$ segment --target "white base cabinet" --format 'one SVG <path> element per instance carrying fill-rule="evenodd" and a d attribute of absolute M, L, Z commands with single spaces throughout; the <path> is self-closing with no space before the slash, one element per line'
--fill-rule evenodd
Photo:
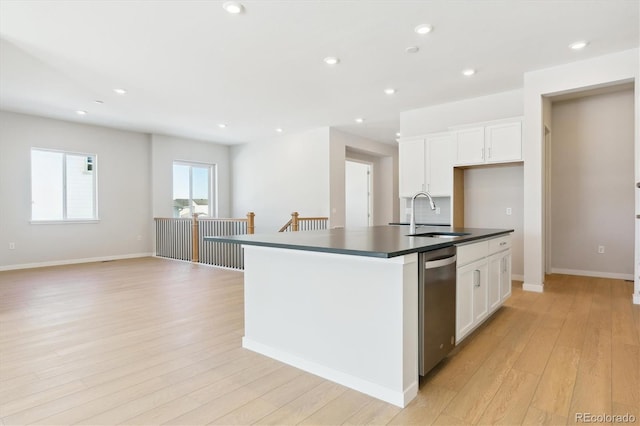
<path fill-rule="evenodd" d="M 488 288 L 487 284 L 488 270 L 486 259 L 483 259 L 464 266 L 457 269 L 456 319 L 456 341 L 460 340 L 460 336 L 466 336 L 474 327 L 487 316 L 487 306 Z"/>
<path fill-rule="evenodd" d="M 457 246 L 457 253 L 458 261 L 457 265 L 456 324 L 456 343 L 458 343 L 488 318 L 490 314 L 497 310 L 511 294 L 511 235 L 507 235 L 491 239 Z"/>

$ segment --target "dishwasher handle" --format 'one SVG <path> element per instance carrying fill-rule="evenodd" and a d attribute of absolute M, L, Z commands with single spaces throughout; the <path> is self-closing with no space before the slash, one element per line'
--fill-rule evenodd
<path fill-rule="evenodd" d="M 425 269 L 432 269 L 441 267 L 449 265 L 456 262 L 457 258 L 457 254 L 449 257 L 441 259 L 430 261 L 425 261 Z"/>

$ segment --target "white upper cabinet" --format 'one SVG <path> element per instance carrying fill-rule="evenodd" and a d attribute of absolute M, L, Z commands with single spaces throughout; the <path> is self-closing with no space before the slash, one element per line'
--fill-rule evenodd
<path fill-rule="evenodd" d="M 426 164 L 425 141 L 422 137 L 417 139 L 405 140 L 399 142 L 399 193 L 400 197 L 411 197 L 416 193 L 425 190 L 425 186 Z"/>
<path fill-rule="evenodd" d="M 478 127 L 474 128 L 464 129 L 456 131 L 457 154 L 456 165 L 464 165 L 479 164 L 484 162 L 485 142 L 485 131 L 484 127 Z"/>
<path fill-rule="evenodd" d="M 451 133 L 443 133 L 445 134 L 428 135 L 426 139 L 427 158 L 426 165 L 427 177 L 426 181 L 427 187 L 427 191 L 434 196 L 451 196 L 453 187 L 453 165 L 456 157 L 455 148 L 455 141 Z"/>
<path fill-rule="evenodd" d="M 433 196 L 451 196 L 453 180 L 453 166 L 455 159 L 455 141 L 451 133 L 439 133 L 417 138 L 406 139 L 399 142 L 399 197 L 411 197 L 421 191 L 427 191 Z"/>
<path fill-rule="evenodd" d="M 485 158 L 487 163 L 518 161 L 522 160 L 522 136 L 521 121 L 516 122 L 491 125 L 485 127 L 485 141 L 487 152 Z"/>
<path fill-rule="evenodd" d="M 479 126 L 462 128 L 455 131 L 457 148 L 457 157 L 455 163 L 457 165 L 474 165 L 492 163 L 498 163 L 520 161 L 522 160 L 522 135 L 521 120 L 518 119 Z"/>

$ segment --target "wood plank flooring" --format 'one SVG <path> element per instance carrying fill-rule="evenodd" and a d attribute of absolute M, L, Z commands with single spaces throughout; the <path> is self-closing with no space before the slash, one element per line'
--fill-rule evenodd
<path fill-rule="evenodd" d="M 14 271 L 0 272 L 0 426 L 30 424 L 155 425 L 309 424 L 313 425 L 366 424 L 418 425 L 489 424 L 575 424 L 577 413 L 633 415 L 640 424 L 640 306 L 631 305 L 632 282 L 558 275 L 548 276 L 544 294 L 522 292 L 521 283 L 514 282 L 512 298 L 484 325 L 474 333 L 422 381 L 418 397 L 403 410 L 242 348 L 243 320 L 243 274 L 195 264 L 152 258 L 117 261 Z"/>

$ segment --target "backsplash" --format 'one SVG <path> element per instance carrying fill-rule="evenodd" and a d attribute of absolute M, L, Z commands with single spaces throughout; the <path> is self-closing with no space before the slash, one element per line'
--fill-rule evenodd
<path fill-rule="evenodd" d="M 440 214 L 436 214 L 436 211 L 431 210 L 427 197 L 420 197 L 415 200 L 416 223 L 443 224 L 450 224 L 451 218 L 451 197 L 434 197 L 433 199 L 437 208 L 439 208 Z M 401 212 L 400 216 L 401 222 L 410 222 L 411 206 L 411 199 L 407 198 L 403 198 L 401 201 Z"/>

